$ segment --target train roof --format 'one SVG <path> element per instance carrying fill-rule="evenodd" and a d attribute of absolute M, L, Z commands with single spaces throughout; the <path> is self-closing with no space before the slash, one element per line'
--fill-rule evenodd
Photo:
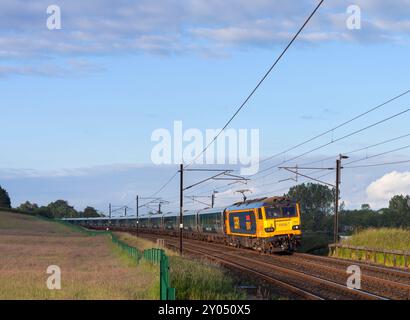
<path fill-rule="evenodd" d="M 183 212 L 183 216 L 185 216 L 196 215 L 198 211 L 199 210 L 186 210 Z M 163 215 L 163 217 L 175 217 L 175 216 L 179 217 L 180 213 L 178 212 L 168 212 Z"/>
<path fill-rule="evenodd" d="M 294 203 L 290 198 L 284 197 L 280 197 L 276 196 L 278 197 L 268 197 L 256 199 L 248 200 L 244 202 L 240 202 L 236 203 L 231 206 L 227 207 L 226 210 L 231 211 L 240 210 L 253 209 L 260 208 L 266 206 L 271 206 L 275 205 L 284 206 L 294 204 Z"/>
<path fill-rule="evenodd" d="M 199 215 L 214 213 L 217 213 L 222 212 L 226 209 L 223 207 L 218 207 L 214 208 L 208 208 L 204 209 L 199 212 Z"/>
<path fill-rule="evenodd" d="M 131 216 L 129 217 L 111 217 L 113 218 L 107 217 L 89 217 L 71 218 L 62 218 L 59 220 L 66 221 L 82 221 L 89 220 L 87 221 L 104 220 L 121 220 L 136 219 L 136 217 L 135 216 Z"/>
<path fill-rule="evenodd" d="M 150 215 L 146 216 L 151 219 L 161 219 L 164 214 L 152 214 Z"/>

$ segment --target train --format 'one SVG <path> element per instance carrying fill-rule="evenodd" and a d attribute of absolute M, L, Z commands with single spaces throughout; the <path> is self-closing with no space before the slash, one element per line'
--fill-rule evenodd
<path fill-rule="evenodd" d="M 267 253 L 282 251 L 292 252 L 300 246 L 302 232 L 301 227 L 300 204 L 286 197 L 274 196 L 244 201 L 235 203 L 227 207 L 201 209 L 184 211 L 182 225 L 179 221 L 179 212 L 172 212 L 161 214 L 144 215 L 137 219 L 124 217 L 118 218 L 69 218 L 64 220 L 87 227 L 98 229 L 134 230 L 138 228 L 139 232 L 179 236 L 181 225 L 183 232 L 183 237 L 211 242 L 220 243 L 231 246 L 248 248 Z"/>

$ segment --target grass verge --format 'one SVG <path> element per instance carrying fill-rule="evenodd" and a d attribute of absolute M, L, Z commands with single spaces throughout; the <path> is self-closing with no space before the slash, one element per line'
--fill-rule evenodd
<path fill-rule="evenodd" d="M 378 228 L 380 229 L 371 228 L 358 232 L 348 239 L 343 240 L 342 244 L 359 247 L 364 247 L 379 250 L 399 250 L 410 251 L 410 230 L 394 228 Z M 403 256 L 396 256 L 396 262 L 394 262 L 394 254 L 386 254 L 386 258 L 383 253 L 372 253 L 370 256 L 366 257 L 365 251 L 358 251 L 346 248 L 340 249 L 339 248 L 336 256 L 342 258 L 360 260 L 366 260 L 366 258 L 374 262 L 381 264 L 385 264 L 388 266 L 395 266 L 393 265 L 404 267 L 405 263 Z"/>
<path fill-rule="evenodd" d="M 235 282 L 226 269 L 211 261 L 204 259 L 190 259 L 179 256 L 174 250 L 165 249 L 166 253 L 170 258 L 170 266 L 171 286 L 176 288 L 176 298 L 179 300 L 222 300 L 220 299 L 236 300 L 245 299 L 247 294 L 235 288 Z M 142 238 L 138 238 L 130 234 L 129 233 L 116 233 L 120 239 L 142 250 L 151 248 L 157 245 L 153 242 Z"/>

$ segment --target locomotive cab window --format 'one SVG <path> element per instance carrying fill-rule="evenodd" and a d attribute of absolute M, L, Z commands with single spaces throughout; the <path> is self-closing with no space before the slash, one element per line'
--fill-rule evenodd
<path fill-rule="evenodd" d="M 265 207 L 265 211 L 266 217 L 267 219 L 282 218 L 296 217 L 297 215 L 296 209 L 293 205 L 289 207 Z"/>
<path fill-rule="evenodd" d="M 283 210 L 281 210 L 283 215 L 283 217 L 295 217 L 297 215 L 296 212 L 296 208 L 293 206 L 289 207 L 284 207 L 280 208 Z"/>
<path fill-rule="evenodd" d="M 280 208 L 274 207 L 265 207 L 265 212 L 267 220 L 268 219 L 276 218 L 280 218 L 281 217 L 281 213 Z"/>

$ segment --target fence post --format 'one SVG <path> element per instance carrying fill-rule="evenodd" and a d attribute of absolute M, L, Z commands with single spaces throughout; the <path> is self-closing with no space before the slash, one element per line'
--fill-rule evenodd
<path fill-rule="evenodd" d="M 166 296 L 164 296 L 164 280 L 163 282 L 164 276 L 164 265 L 163 261 L 161 261 L 160 266 L 160 300 L 166 300 Z"/>
<path fill-rule="evenodd" d="M 169 263 L 169 259 L 168 257 L 162 249 L 160 249 L 156 252 L 158 252 L 160 260 L 159 259 L 160 265 L 160 299 L 163 300 L 175 300 L 175 288 L 170 288 L 170 284 Z"/>

